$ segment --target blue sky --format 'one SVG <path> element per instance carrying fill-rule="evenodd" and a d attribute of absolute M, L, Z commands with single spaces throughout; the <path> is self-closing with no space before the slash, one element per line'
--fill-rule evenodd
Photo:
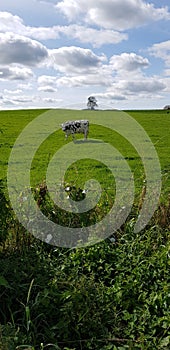
<path fill-rule="evenodd" d="M 155 0 L 151 1 L 137 0 L 43 0 L 6 0 L 0 7 L 0 109 L 45 108 L 58 108 L 62 107 L 76 109 L 86 108 L 87 99 L 90 95 L 94 95 L 98 102 L 99 108 L 138 109 L 162 108 L 170 103 L 170 0 Z"/>

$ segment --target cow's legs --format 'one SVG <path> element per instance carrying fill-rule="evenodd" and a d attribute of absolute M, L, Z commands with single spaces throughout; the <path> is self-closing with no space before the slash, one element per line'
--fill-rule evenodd
<path fill-rule="evenodd" d="M 75 135 L 76 134 L 72 133 L 72 140 L 75 141 Z"/>
<path fill-rule="evenodd" d="M 88 132 L 88 131 L 87 129 L 84 133 L 84 140 L 87 140 Z"/>

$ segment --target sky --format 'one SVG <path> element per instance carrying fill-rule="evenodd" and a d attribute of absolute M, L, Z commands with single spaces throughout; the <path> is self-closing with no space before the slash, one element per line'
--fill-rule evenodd
<path fill-rule="evenodd" d="M 87 107 L 87 100 L 89 96 L 95 96 L 98 103 L 98 108 L 105 109 L 159 109 L 170 103 L 170 0 L 164 0 L 57 0 L 6 0 L 0 3 L 0 109 L 53 108 L 60 108 L 83 109 Z"/>

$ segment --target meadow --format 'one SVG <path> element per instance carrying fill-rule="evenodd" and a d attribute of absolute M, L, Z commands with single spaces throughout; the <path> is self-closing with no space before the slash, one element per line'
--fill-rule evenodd
<path fill-rule="evenodd" d="M 155 111 L 127 111 L 129 115 L 133 117 L 145 130 L 149 136 L 158 154 L 162 171 L 162 181 L 163 185 L 162 190 L 162 194 L 168 192 L 169 185 L 170 143 L 169 131 L 170 127 L 170 117 L 168 112 L 160 109 Z M 17 111 L 0 111 L 0 149 L 1 153 L 0 162 L 0 179 L 6 182 L 6 177 L 8 164 L 8 160 L 11 150 L 16 139 L 27 124 L 39 115 L 45 112 L 45 110 L 21 110 Z M 101 139 L 105 142 L 109 143 L 119 150 L 125 158 L 134 172 L 136 180 L 140 178 L 142 167 L 139 155 L 129 142 L 117 133 L 94 124 L 90 126 L 89 138 Z M 32 179 L 32 183 L 34 186 L 42 181 L 45 177 L 47 166 L 54 153 L 61 147 L 71 140 L 65 141 L 64 135 L 62 131 L 58 130 L 51 135 L 48 139 L 44 141 L 37 151 L 33 162 L 31 171 Z M 91 111 L 85 110 L 81 111 L 63 110 L 56 110 L 56 125 L 58 116 L 65 116 L 65 120 L 86 119 L 91 115 Z M 112 117 L 112 111 L 92 111 L 95 120 L 95 113 L 100 113 L 104 120 L 106 115 Z M 96 170 L 96 165 L 91 164 L 88 168 L 92 167 L 94 172 Z M 78 139 L 83 136 L 76 135 L 77 140 Z M 101 177 L 99 174 L 99 180 L 101 180 L 103 173 Z M 73 177 L 75 180 L 75 173 Z M 84 169 L 82 171 L 84 174 Z"/>
<path fill-rule="evenodd" d="M 134 226 L 140 203 L 143 199 L 142 194 L 145 178 L 143 165 L 139 155 L 131 143 L 118 133 L 105 127 L 91 123 L 90 127 L 89 138 L 101 140 L 112 145 L 123 155 L 134 175 L 135 191 L 134 205 L 128 219 L 114 234 L 113 239 L 108 238 L 90 247 L 73 249 L 54 247 L 35 238 L 19 223 L 10 205 L 6 183 L 9 156 L 16 139 L 25 127 L 46 110 L 20 110 L 18 111 L 0 111 L 0 118 L 0 260 L 0 350 L 54 350 L 84 350 L 169 349 L 170 341 L 170 318 L 169 314 L 170 296 L 169 260 L 170 214 L 169 192 L 170 184 L 170 114 L 163 110 L 141 111 L 127 111 L 146 131 L 155 147 L 160 161 L 162 177 L 162 188 L 158 208 L 145 229 L 138 233 L 134 233 Z M 74 216 L 65 217 L 62 211 L 57 210 L 57 218 L 52 216 L 52 204 L 46 191 L 45 183 L 47 167 L 55 152 L 71 141 L 65 139 L 64 134 L 60 128 L 51 134 L 37 149 L 31 165 L 30 177 L 32 189 L 42 211 L 52 220 L 61 220 L 62 225 L 84 225 L 87 218 Z M 86 160 L 73 163 L 65 174 L 65 185 L 83 190 L 85 181 L 94 178 L 100 182 L 103 192 L 95 215 L 89 214 L 88 224 L 100 219 L 108 212 L 113 204 L 115 193 L 115 184 L 113 176 L 106 166 L 96 160 L 91 160 L 90 156 Z M 102 119 L 112 118 L 113 111 L 59 110 L 55 111 L 57 122 L 61 116 L 68 120 L 95 118 L 100 113 Z M 77 143 L 81 145 L 82 135 L 76 135 Z M 42 187 L 46 194 L 42 198 Z"/>

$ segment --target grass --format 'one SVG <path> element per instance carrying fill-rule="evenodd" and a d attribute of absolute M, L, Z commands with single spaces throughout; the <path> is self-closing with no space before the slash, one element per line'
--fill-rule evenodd
<path fill-rule="evenodd" d="M 159 156 L 163 174 L 163 192 L 169 185 L 169 157 L 170 141 L 169 136 L 170 118 L 168 112 L 159 110 L 161 111 L 127 111 L 146 131 L 154 144 Z M 0 111 L 0 128 L 1 132 L 0 137 L 1 159 L 0 176 L 1 179 L 6 179 L 6 175 L 9 155 L 15 140 L 26 125 L 39 115 L 46 111 L 42 110 L 27 110 L 23 111 Z M 49 161 L 57 150 L 61 147 L 66 144 L 62 131 L 55 132 L 43 142 L 37 151 L 32 166 L 32 180 L 34 184 L 41 183 L 45 175 L 46 168 Z M 98 138 L 116 147 L 127 160 L 134 171 L 138 172 L 141 165 L 140 159 L 136 151 L 129 142 L 120 135 L 112 131 L 96 125 L 91 125 L 89 137 L 92 138 Z M 66 119 L 84 119 L 91 116 L 91 111 L 56 110 L 56 123 L 59 116 L 64 115 Z M 95 120 L 95 113 L 101 113 L 104 119 L 106 115 L 112 116 L 112 111 L 103 111 L 97 112 L 93 111 L 94 117 Z"/>
<path fill-rule="evenodd" d="M 122 350 L 131 349 L 150 350 L 157 349 L 168 350 L 170 345 L 170 315 L 169 311 L 170 299 L 169 257 L 170 251 L 170 215 L 169 188 L 170 140 L 169 135 L 170 117 L 166 111 L 129 111 L 128 113 L 144 127 L 154 144 L 159 156 L 163 175 L 162 202 L 148 226 L 139 233 L 134 233 L 135 215 L 139 204 L 138 199 L 143 200 L 143 166 L 138 154 L 129 142 L 117 133 L 103 127 L 91 124 L 89 138 L 101 139 L 112 145 L 123 154 L 134 174 L 135 179 L 136 203 L 128 219 L 112 237 L 90 247 L 73 249 L 61 248 L 51 246 L 36 239 L 19 224 L 11 208 L 6 191 L 6 178 L 9 155 L 16 138 L 27 124 L 44 111 L 40 110 L 0 111 L 0 149 L 1 153 L 0 162 L 0 241 L 0 350 Z M 48 164 L 57 150 L 69 142 L 64 140 L 64 134 L 59 130 L 46 139 L 37 150 L 32 163 L 31 176 L 31 183 L 37 203 L 47 216 L 52 219 L 51 215 L 53 206 L 43 183 Z M 65 184 L 83 188 L 84 182 L 93 177 L 99 180 L 104 190 L 99 214 L 107 212 L 106 201 L 113 202 L 115 185 L 111 172 L 99 162 L 86 159 L 85 161 L 75 162 L 68 170 L 65 177 Z M 84 119 L 91 116 L 91 111 L 56 110 L 56 119 L 62 114 L 68 119 Z M 110 111 L 93 111 L 93 116 L 100 112 L 106 119 L 106 114 L 113 115 Z M 67 223 L 67 218 L 60 212 L 63 223 Z M 77 225 L 79 218 L 75 216 L 72 223 Z M 77 192 L 69 192 L 74 200 Z M 96 219 L 95 215 L 89 216 L 88 221 Z M 21 197 L 25 195 L 23 190 Z"/>

